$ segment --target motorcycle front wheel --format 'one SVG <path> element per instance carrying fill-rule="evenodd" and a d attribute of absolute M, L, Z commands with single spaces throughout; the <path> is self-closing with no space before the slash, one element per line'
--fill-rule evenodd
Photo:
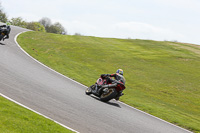
<path fill-rule="evenodd" d="M 117 93 L 117 92 L 115 88 L 108 88 L 108 90 L 102 93 L 100 97 L 100 100 L 106 102 L 116 97 Z"/>
<path fill-rule="evenodd" d="M 88 95 L 92 94 L 92 90 L 91 87 L 88 87 L 85 91 L 86 94 Z"/>

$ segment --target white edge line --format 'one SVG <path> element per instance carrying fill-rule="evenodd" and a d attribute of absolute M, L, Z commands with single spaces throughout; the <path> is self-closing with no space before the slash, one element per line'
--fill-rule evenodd
<path fill-rule="evenodd" d="M 39 115 L 44 117 L 62 126 L 74 132 L 79 133 L 79 132 L 69 127 L 67 127 L 67 126 L 60 123 L 52 119 L 51 118 L 44 115 L 26 106 L 10 98 L 6 96 L 1 93 L 0 94 L 1 96 L 19 105 L 35 113 L 39 114 Z"/>
<path fill-rule="evenodd" d="M 79 132 L 61 123 L 57 121 L 56 121 L 49 117 L 34 110 L 16 101 L 6 96 L 1 93 L 0 94 L 1 96 L 19 105 L 35 113 L 39 114 L 39 115 L 44 117 L 62 126 L 65 128 L 77 133 L 79 133 Z M 33 59 L 42 65 L 50 69 L 51 70 L 52 70 L 57 73 L 59 74 L 61 74 L 52 69 L 46 66 L 38 61 L 32 57 L 27 53 L 23 50 L 17 42 L 16 40 L 18 35 L 22 33 L 27 32 L 25 31 L 23 32 L 21 32 L 16 35 L 14 39 L 16 44 L 17 44 L 19 48 L 23 51 Z M 63 74 L 62 76 L 64 76 Z"/>
<path fill-rule="evenodd" d="M 22 33 L 26 32 L 28 31 L 24 31 L 19 33 L 15 36 L 15 42 L 20 49 L 27 55 L 41 65 L 51 70 L 52 71 L 53 71 L 58 74 L 70 80 L 71 80 L 76 83 L 84 87 L 88 87 L 84 85 L 66 76 L 60 73 L 45 65 L 37 60 L 31 56 L 23 49 L 21 47 L 18 43 L 16 39 L 18 38 L 16 37 Z"/>
<path fill-rule="evenodd" d="M 190 131 L 181 127 L 169 122 L 157 117 L 147 113 L 143 111 L 133 107 L 127 104 L 120 101 L 117 102 L 121 102 L 119 103 L 123 104 L 131 108 L 133 108 L 133 109 L 145 114 L 152 117 L 157 119 L 161 121 L 176 127 L 188 132 L 189 133 L 194 133 Z"/>
<path fill-rule="evenodd" d="M 24 50 L 23 50 L 16 40 L 18 35 L 22 33 L 26 32 L 25 30 L 24 32 L 18 33 L 15 37 L 15 41 L 19 48 L 26 54 L 34 60 L 45 67 L 51 70 L 64 77 L 75 82 L 76 83 L 83 86 L 83 87 L 87 88 L 88 87 L 84 85 L 66 76 L 54 70 L 40 62 L 31 56 Z M 186 131 L 190 133 L 194 133 L 188 130 L 173 124 L 162 119 L 147 113 L 131 106 L 127 104 L 120 101 L 117 102 L 121 102 L 120 103 L 127 106 L 140 112 L 150 116 L 157 119 L 169 124 L 176 127 Z M 61 124 L 59 125 L 63 125 L 63 126 L 65 125 Z"/>

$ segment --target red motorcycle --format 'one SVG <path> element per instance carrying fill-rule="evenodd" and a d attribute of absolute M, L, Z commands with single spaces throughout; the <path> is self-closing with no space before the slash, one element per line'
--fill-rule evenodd
<path fill-rule="evenodd" d="M 121 93 L 125 88 L 125 86 L 122 82 L 115 80 L 114 80 L 110 77 L 106 77 L 104 78 L 100 77 L 95 84 L 91 86 L 86 89 L 85 93 L 88 95 L 92 94 L 100 98 L 101 101 L 107 102 L 112 99 L 119 97 Z M 109 80 L 106 78 L 110 78 Z"/>

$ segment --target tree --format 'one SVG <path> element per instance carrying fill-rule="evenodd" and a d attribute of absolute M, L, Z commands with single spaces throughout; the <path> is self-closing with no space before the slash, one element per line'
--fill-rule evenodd
<path fill-rule="evenodd" d="M 1 5 L 1 1 L 0 4 L 0 21 L 6 23 L 8 20 L 6 13 L 4 13 L 3 8 Z"/>
<path fill-rule="evenodd" d="M 45 28 L 46 32 L 60 34 L 67 34 L 66 30 L 65 29 L 59 22 L 57 22 L 53 24 L 52 24 L 50 19 L 46 17 L 43 17 L 43 18 L 39 20 L 39 23 L 43 25 Z"/>
<path fill-rule="evenodd" d="M 39 20 L 39 23 L 43 25 L 45 28 L 46 30 L 46 28 L 51 26 L 52 24 L 50 19 L 46 17 L 43 17 L 43 18 Z"/>
<path fill-rule="evenodd" d="M 29 22 L 28 24 L 27 22 L 27 27 L 26 28 L 36 31 L 40 31 L 45 32 L 45 27 L 43 25 L 38 22 Z"/>
<path fill-rule="evenodd" d="M 17 26 L 25 28 L 27 27 L 27 22 L 26 22 L 20 17 L 16 17 L 18 18 L 12 18 L 11 20 L 11 24 Z"/>
<path fill-rule="evenodd" d="M 73 35 L 78 36 L 84 36 L 80 34 L 80 33 L 76 33 Z"/>
<path fill-rule="evenodd" d="M 66 34 L 65 28 L 58 22 L 56 22 L 56 23 L 47 28 L 46 31 L 51 33 L 62 34 Z"/>

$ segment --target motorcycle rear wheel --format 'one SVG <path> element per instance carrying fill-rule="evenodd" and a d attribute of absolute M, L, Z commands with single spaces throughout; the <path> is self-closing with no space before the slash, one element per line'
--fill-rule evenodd
<path fill-rule="evenodd" d="M 4 35 L 1 34 L 0 37 L 0 41 L 3 39 Z"/>
<path fill-rule="evenodd" d="M 106 102 L 107 102 L 112 99 L 116 97 L 117 93 L 118 92 L 114 89 L 116 88 L 109 88 L 108 91 L 102 93 L 100 97 L 100 100 Z"/>

